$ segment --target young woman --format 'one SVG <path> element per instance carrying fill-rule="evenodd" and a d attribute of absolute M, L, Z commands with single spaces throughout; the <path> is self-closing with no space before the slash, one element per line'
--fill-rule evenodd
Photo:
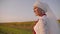
<path fill-rule="evenodd" d="M 48 11 L 47 12 L 48 8 L 47 9 L 48 6 L 46 4 L 38 1 L 38 2 L 35 3 L 33 8 L 34 12 L 38 18 L 39 19 L 34 27 L 34 34 L 60 34 L 59 31 L 59 29 L 57 23 L 54 19 L 48 17 L 48 16 L 52 17 L 51 16 L 46 14 Z M 52 15 L 52 14 L 51 13 L 51 15 Z"/>

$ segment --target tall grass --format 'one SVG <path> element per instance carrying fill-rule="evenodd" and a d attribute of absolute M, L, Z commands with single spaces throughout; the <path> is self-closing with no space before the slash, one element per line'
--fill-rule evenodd
<path fill-rule="evenodd" d="M 34 25 L 34 22 L 32 21 L 29 22 L 18 22 L 12 23 L 14 22 L 10 23 L 0 23 L 0 34 L 33 34 L 32 28 L 33 30 L 32 26 Z"/>

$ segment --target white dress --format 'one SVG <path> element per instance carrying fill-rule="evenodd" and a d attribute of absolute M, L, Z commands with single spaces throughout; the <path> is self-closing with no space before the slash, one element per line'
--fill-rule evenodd
<path fill-rule="evenodd" d="M 41 17 L 39 16 L 38 15 L 39 20 L 35 26 L 34 25 L 34 29 L 36 33 L 37 34 L 48 34 L 48 30 L 49 32 L 48 27 L 49 29 L 47 22 L 47 17 L 45 15 Z"/>
<path fill-rule="evenodd" d="M 39 17 L 38 15 L 39 20 L 35 26 L 34 25 L 34 29 L 36 33 L 37 34 L 60 34 L 59 31 L 58 25 L 56 21 L 53 19 L 51 21 L 51 18 L 47 18 L 47 16 L 43 15 L 45 16 Z"/>

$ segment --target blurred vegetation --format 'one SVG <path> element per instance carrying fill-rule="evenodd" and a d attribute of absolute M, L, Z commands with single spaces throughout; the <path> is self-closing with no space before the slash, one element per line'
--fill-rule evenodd
<path fill-rule="evenodd" d="M 60 23 L 60 20 L 57 21 Z"/>
<path fill-rule="evenodd" d="M 17 22 L 5 23 L 0 23 L 0 34 L 33 34 L 33 28 L 32 28 L 34 24 L 34 21 L 31 21 L 27 22 Z"/>

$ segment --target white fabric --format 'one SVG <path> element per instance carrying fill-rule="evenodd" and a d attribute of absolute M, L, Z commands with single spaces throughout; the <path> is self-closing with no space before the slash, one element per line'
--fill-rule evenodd
<path fill-rule="evenodd" d="M 33 4 L 33 7 L 38 7 L 42 9 L 46 12 L 47 12 L 46 9 L 47 11 L 46 5 L 44 3 L 37 1 Z"/>
<path fill-rule="evenodd" d="M 35 29 L 36 34 L 49 34 L 48 30 L 49 32 L 48 28 L 50 28 L 48 26 L 47 17 L 45 16 L 42 17 L 38 17 L 39 19 L 38 23 L 34 26 L 34 31 Z"/>
<path fill-rule="evenodd" d="M 49 20 L 47 21 L 49 22 L 50 34 L 60 34 L 60 30 L 58 26 L 58 23 L 56 17 L 52 11 L 46 3 L 47 7 L 47 13 L 46 13 Z"/>
<path fill-rule="evenodd" d="M 39 20 L 35 26 L 34 25 L 34 29 L 36 33 L 37 34 L 60 34 L 59 28 L 57 23 L 54 19 L 50 20 L 52 19 L 47 17 L 48 16 L 42 16 L 44 17 L 39 17 L 38 16 Z"/>

